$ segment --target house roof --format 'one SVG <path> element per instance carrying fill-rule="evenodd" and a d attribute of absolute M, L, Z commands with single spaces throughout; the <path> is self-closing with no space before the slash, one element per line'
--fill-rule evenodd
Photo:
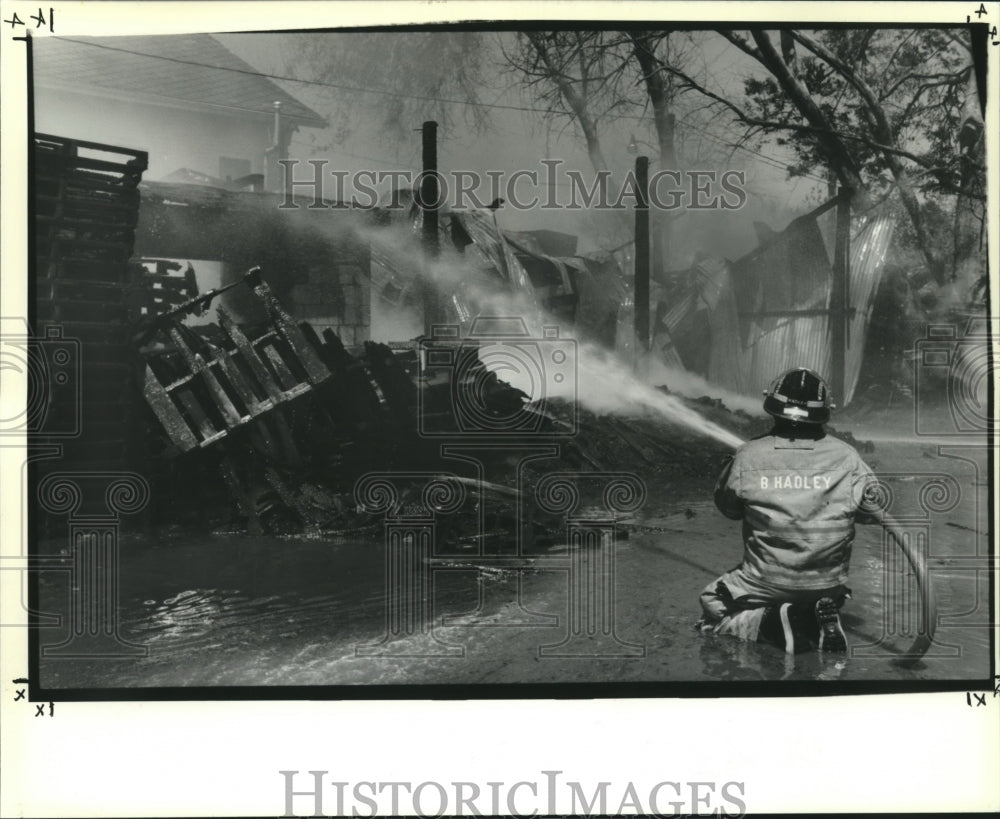
<path fill-rule="evenodd" d="M 37 38 L 34 42 L 34 81 L 38 86 L 63 87 L 88 92 L 105 91 L 167 104 L 184 104 L 218 109 L 236 115 L 273 114 L 275 101 L 281 101 L 281 115 L 307 126 L 320 127 L 326 124 L 323 118 L 230 51 L 209 34 L 194 34 L 112 37 Z"/>

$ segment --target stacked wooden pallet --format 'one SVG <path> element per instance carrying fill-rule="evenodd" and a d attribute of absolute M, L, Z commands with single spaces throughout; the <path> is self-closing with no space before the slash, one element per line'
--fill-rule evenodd
<path fill-rule="evenodd" d="M 34 138 L 35 296 L 33 322 L 43 347 L 60 344 L 64 355 L 80 357 L 68 365 L 79 379 L 74 389 L 50 389 L 45 423 L 36 431 L 41 440 L 57 434 L 63 444 L 63 456 L 43 463 L 42 470 L 122 470 L 128 466 L 127 449 L 134 425 L 129 410 L 133 404 L 135 356 L 129 330 L 129 300 L 136 268 L 130 265 L 139 206 L 138 184 L 148 163 L 145 152 L 37 133 Z"/>

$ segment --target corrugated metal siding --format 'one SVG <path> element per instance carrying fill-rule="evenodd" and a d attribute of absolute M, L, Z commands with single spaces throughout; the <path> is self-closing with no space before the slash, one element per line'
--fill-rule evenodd
<path fill-rule="evenodd" d="M 755 328 L 758 332 L 756 340 L 744 353 L 747 374 L 744 392 L 749 395 L 759 395 L 781 371 L 794 367 L 807 367 L 821 373 L 828 373 L 830 360 L 827 320 L 823 315 L 814 317 L 782 318 L 773 317 L 761 319 Z"/>
<path fill-rule="evenodd" d="M 741 348 L 738 330 L 739 320 L 736 295 L 733 289 L 728 265 L 718 259 L 706 259 L 698 265 L 698 278 L 702 291 L 702 297 L 709 308 L 708 320 L 712 343 L 709 365 L 708 380 L 723 384 L 731 384 L 734 391 L 743 391 L 747 388 L 741 355 Z"/>
<path fill-rule="evenodd" d="M 732 387 L 748 395 L 760 395 L 779 372 L 792 367 L 804 366 L 826 374 L 829 370 L 830 358 L 827 315 L 803 316 L 761 316 L 752 314 L 764 312 L 826 309 L 829 304 L 832 270 L 818 225 L 811 219 L 795 222 L 758 252 L 734 265 L 733 274 L 747 278 L 749 286 L 741 288 L 747 301 L 738 304 L 743 342 L 741 351 L 740 384 Z"/>
<path fill-rule="evenodd" d="M 895 225 L 891 217 L 884 213 L 867 221 L 851 239 L 849 295 L 851 305 L 857 309 L 848 327 L 848 348 L 846 352 L 846 394 L 844 406 L 852 399 L 860 375 L 866 338 L 876 295 L 882 278 L 885 260 Z"/>
<path fill-rule="evenodd" d="M 708 380 L 723 387 L 750 396 L 758 396 L 781 371 L 798 366 L 810 367 L 830 380 L 831 354 L 829 318 L 826 314 L 798 316 L 776 316 L 754 315 L 774 311 L 829 310 L 832 286 L 832 266 L 818 226 L 813 218 L 792 223 L 784 232 L 759 250 L 732 265 L 705 260 L 699 265 L 697 283 L 701 299 L 709 306 L 712 343 Z M 850 302 L 856 311 L 849 328 L 846 362 L 846 396 L 835 397 L 843 407 L 852 399 L 860 373 L 867 330 L 894 224 L 887 214 L 866 219 L 852 238 L 850 254 Z M 691 298 L 683 298 L 669 315 L 677 325 L 683 317 L 679 312 L 694 309 Z"/>

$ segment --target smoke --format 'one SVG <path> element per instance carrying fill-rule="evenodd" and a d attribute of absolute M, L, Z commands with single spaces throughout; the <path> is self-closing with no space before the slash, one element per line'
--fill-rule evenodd
<path fill-rule="evenodd" d="M 496 355 L 486 346 L 480 356 L 487 367 L 496 371 L 499 377 L 528 394 L 532 401 L 555 398 L 574 400 L 591 412 L 634 417 L 641 415 L 657 417 L 734 448 L 744 442 L 737 435 L 712 422 L 678 398 L 655 388 L 654 384 L 667 386 L 671 391 L 693 397 L 707 395 L 718 397 L 721 391 L 694 375 L 675 371 L 653 360 L 645 368 L 645 379 L 614 353 L 587 341 L 576 340 L 538 305 L 533 288 L 510 291 L 505 284 L 474 274 L 467 260 L 445 252 L 429 267 L 436 289 L 441 296 L 450 300 L 459 315 L 521 318 L 534 343 L 515 348 L 513 356 L 508 345 L 503 355 Z M 416 266 L 423 264 L 418 241 L 411 230 L 372 230 L 367 237 L 376 251 L 399 259 L 401 253 Z M 400 340 L 403 329 L 422 328 L 422 322 L 416 308 L 395 307 L 382 314 L 378 327 L 373 326 L 373 337 L 387 333 Z M 553 368 L 548 351 L 558 349 L 575 358 L 575 379 L 571 367 Z M 759 413 L 760 407 L 742 396 L 726 393 L 724 399 L 730 407 Z M 545 328 L 559 327 L 558 338 L 546 337 Z M 385 319 L 398 320 L 399 325 L 389 325 Z"/>
<path fill-rule="evenodd" d="M 385 342 L 415 338 L 423 332 L 423 322 L 421 317 L 415 309 L 406 306 L 389 304 L 382 299 L 374 298 L 371 302 L 371 316 L 370 335 L 372 340 Z"/>
<path fill-rule="evenodd" d="M 576 397 L 582 406 L 596 413 L 613 414 L 633 417 L 638 414 L 656 417 L 681 426 L 735 448 L 744 442 L 740 437 L 711 421 L 674 395 L 665 393 L 638 377 L 631 367 L 611 352 L 587 342 L 578 342 L 576 346 L 578 378 L 574 396 L 569 389 L 563 391 L 565 398 Z"/>
<path fill-rule="evenodd" d="M 668 366 L 654 355 L 648 355 L 641 370 L 645 375 L 644 380 L 652 386 L 665 386 L 672 392 L 692 398 L 699 398 L 705 396 L 721 400 L 728 409 L 742 411 L 753 416 L 764 416 L 762 401 L 723 388 L 708 381 L 698 374 Z"/>

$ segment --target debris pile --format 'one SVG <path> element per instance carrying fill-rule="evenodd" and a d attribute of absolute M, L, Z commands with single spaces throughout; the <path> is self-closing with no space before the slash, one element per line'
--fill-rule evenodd
<path fill-rule="evenodd" d="M 481 531 L 466 519 L 478 516 L 480 503 L 491 509 L 486 531 L 509 537 L 519 523 L 515 483 L 520 474 L 522 492 L 529 498 L 537 481 L 550 472 L 635 472 L 645 480 L 699 494 L 709 489 L 730 449 L 687 428 L 638 409 L 634 415 L 596 414 L 571 401 L 552 399 L 531 405 L 527 395 L 491 373 L 479 358 L 479 342 L 466 337 L 389 345 L 370 342 L 348 350 L 330 327 L 318 335 L 307 321 L 294 321 L 255 269 L 234 284 L 250 291 L 268 318 L 263 324 L 242 327 L 218 307 L 219 324 L 185 326 L 183 317 L 209 303 L 220 291 L 210 291 L 148 321 L 136 336 L 146 362 L 142 393 L 157 422 L 161 454 L 176 467 L 161 477 L 162 495 L 197 509 L 191 520 L 270 533 L 316 533 L 355 528 L 377 522 L 357 507 L 353 488 L 360 477 L 372 472 L 456 474 L 468 486 L 468 507 L 453 521 L 455 542 Z M 717 398 L 689 399 L 674 395 L 708 420 L 747 439 L 768 431 L 770 419 L 731 411 Z M 465 471 L 442 452 L 442 443 L 474 444 L 478 429 L 486 478 L 467 463 Z M 520 469 L 520 444 L 558 444 L 554 455 Z M 561 524 L 531 510 L 530 538 L 556 531 Z M 206 477 L 226 491 L 228 502 L 206 490 Z M 212 520 L 222 506 L 235 512 L 235 519 Z M 505 446 L 493 446 L 499 429 Z M 504 475 L 503 483 L 490 482 L 491 475 Z M 173 506 L 162 511 L 176 520 Z"/>
<path fill-rule="evenodd" d="M 421 436 L 419 429 L 461 429 L 454 395 L 474 391 L 484 413 L 502 415 L 525 406 L 525 394 L 499 380 L 478 361 L 457 369 L 441 368 L 432 377 L 420 374 L 417 344 L 390 346 L 369 342 L 350 352 L 330 327 L 318 335 L 308 322 L 291 319 L 256 269 L 237 282 L 252 292 L 268 319 L 259 326 L 240 326 L 218 307 L 219 324 L 185 325 L 182 317 L 201 308 L 219 293 L 213 290 L 147 321 L 135 337 L 146 363 L 141 391 L 156 421 L 150 432 L 160 440 L 153 460 L 175 462 L 162 470 L 158 481 L 175 503 L 201 507 L 193 519 L 211 519 L 210 509 L 220 498 L 202 490 L 181 498 L 189 481 L 203 486 L 207 475 L 219 475 L 242 522 L 252 532 L 315 531 L 357 523 L 353 499 L 354 482 L 365 473 L 380 470 L 454 471 L 454 464 L 441 461 L 438 438 Z M 473 361 L 463 342 L 457 342 L 456 360 Z M 176 511 L 171 505 L 162 514 L 175 519 Z M 550 421 L 539 415 L 537 429 Z"/>
<path fill-rule="evenodd" d="M 176 495 L 179 485 L 204 485 L 207 477 L 225 488 L 237 523 L 252 532 L 316 532 L 355 527 L 372 521 L 356 508 L 353 491 L 359 477 L 374 471 L 455 472 L 476 489 L 469 492 L 470 513 L 489 494 L 490 531 L 511 532 L 518 515 L 512 486 L 475 482 L 482 476 L 441 455 L 441 442 L 467 442 L 469 422 L 488 430 L 491 417 L 501 426 L 519 417 L 526 422 L 507 427 L 528 430 L 526 443 L 558 443 L 558 455 L 524 471 L 526 494 L 538 478 L 551 471 L 638 471 L 645 477 L 682 480 L 693 486 L 712 481 L 727 450 L 653 416 L 599 416 L 566 402 L 547 400 L 543 411 L 528 402 L 528 396 L 498 378 L 479 361 L 477 345 L 468 339 L 433 340 L 434 353 L 449 352 L 450 366 L 420 366 L 427 349 L 418 343 L 388 345 L 369 342 L 350 351 L 330 328 L 318 335 L 308 322 L 292 320 L 254 268 L 240 281 L 261 304 L 269 320 L 255 327 L 240 327 L 220 308 L 219 324 L 185 326 L 181 318 L 215 297 L 213 290 L 148 321 L 138 335 L 146 363 L 142 392 L 158 423 L 162 452 L 180 469 L 163 478 L 165 493 Z M 763 423 L 707 399 L 690 403 L 717 423 L 748 437 Z M 518 473 L 517 435 L 488 456 L 487 473 L 510 477 Z M 218 506 L 219 496 L 199 490 L 186 502 L 203 505 L 195 519 L 212 519 L 204 504 Z M 569 414 L 576 411 L 578 434 L 566 436 Z M 536 529 L 556 523 L 538 519 Z"/>
<path fill-rule="evenodd" d="M 136 243 L 140 184 L 147 157 L 143 152 L 36 134 L 36 207 L 37 319 L 60 324 L 37 341 L 51 370 L 56 369 L 42 414 L 48 433 L 67 439 L 57 468 L 136 470 L 152 482 L 150 521 L 276 533 L 322 532 L 372 523 L 353 496 L 357 480 L 372 472 L 450 473 L 466 484 L 469 516 L 488 506 L 487 530 L 509 533 L 525 513 L 542 529 L 558 525 L 523 504 L 538 479 L 552 471 L 634 472 L 649 480 L 700 491 L 714 479 L 728 448 L 654 414 L 598 415 L 575 404 L 547 399 L 537 403 L 493 373 L 481 358 L 492 336 L 475 334 L 479 302 L 497 292 L 519 294 L 538 316 L 555 315 L 606 347 L 615 347 L 623 295 L 610 287 L 619 277 L 601 261 L 576 256 L 576 237 L 542 231 L 503 234 L 493 213 L 447 213 L 443 223 L 446 263 L 462 273 L 448 301 L 455 334 L 387 345 L 367 341 L 371 298 L 404 304 L 423 280 L 412 273 L 414 255 L 420 253 L 410 212 L 399 226 L 360 230 L 358 213 L 330 234 L 293 219 L 288 237 L 267 247 L 277 217 L 270 198 L 199 187 L 193 192 L 158 183 L 147 187 L 144 239 Z M 712 422 L 746 439 L 767 430 L 767 420 L 730 412 L 718 399 L 677 397 Z M 189 258 L 222 259 L 224 284 L 202 294 Z M 482 452 L 464 462 L 442 446 L 479 440 Z M 553 457 L 523 460 L 519 444 L 549 444 Z M 251 272 L 233 280 L 235 264 L 259 253 Z M 216 297 L 230 290 L 232 298 L 207 321 L 206 315 Z M 524 325 L 515 336 L 531 337 Z"/>

